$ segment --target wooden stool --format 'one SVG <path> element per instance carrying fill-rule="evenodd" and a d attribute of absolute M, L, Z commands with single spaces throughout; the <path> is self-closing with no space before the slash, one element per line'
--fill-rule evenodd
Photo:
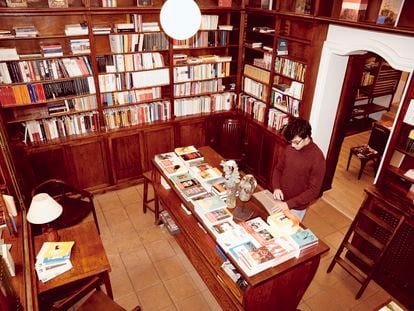
<path fill-rule="evenodd" d="M 155 176 L 154 171 L 151 170 L 143 173 L 144 181 L 144 186 L 143 207 L 143 213 L 146 213 L 148 209 L 154 212 L 155 218 L 155 223 L 158 224 L 159 220 L 159 203 L 157 195 L 155 189 L 153 179 L 154 181 Z M 154 190 L 154 197 L 150 199 L 148 197 L 148 187 L 150 183 L 153 186 Z M 154 207 L 150 206 L 150 202 L 154 202 Z"/>

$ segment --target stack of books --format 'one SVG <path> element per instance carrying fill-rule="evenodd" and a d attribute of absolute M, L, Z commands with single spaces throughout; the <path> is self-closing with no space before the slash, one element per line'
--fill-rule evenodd
<path fill-rule="evenodd" d="M 112 26 L 110 25 L 106 25 L 106 24 L 104 25 L 94 25 L 93 28 L 93 34 L 110 34 L 112 30 Z"/>
<path fill-rule="evenodd" d="M 34 25 L 30 25 L 26 26 L 17 26 L 13 27 L 14 33 L 15 31 L 15 36 L 16 38 L 29 37 L 35 37 L 39 35 L 38 31 Z"/>
<path fill-rule="evenodd" d="M 182 160 L 173 152 L 170 152 L 166 153 L 155 155 L 154 160 L 168 177 L 184 174 L 188 172 L 188 169 Z"/>
<path fill-rule="evenodd" d="M 58 57 L 63 56 L 63 49 L 61 44 L 42 44 L 41 46 L 40 44 L 40 49 L 43 56 L 44 57 Z"/>
<path fill-rule="evenodd" d="M 19 55 L 17 52 L 16 48 L 9 48 L 1 47 L 0 50 L 0 61 L 19 60 Z"/>
<path fill-rule="evenodd" d="M 72 39 L 71 41 L 70 39 L 70 44 L 71 50 L 74 55 L 85 54 L 89 54 L 90 52 L 90 43 L 89 39 Z"/>
<path fill-rule="evenodd" d="M 87 35 L 88 33 L 88 27 L 86 23 L 81 23 L 77 24 L 69 24 L 65 25 L 65 33 L 67 36 L 82 35 Z"/>
<path fill-rule="evenodd" d="M 10 30 L 0 30 L 0 39 L 9 38 L 13 38 L 15 37 Z"/>
<path fill-rule="evenodd" d="M 180 192 L 186 200 L 190 200 L 195 197 L 205 194 L 207 191 L 199 181 L 190 174 L 189 173 L 185 173 L 185 174 L 170 176 L 170 178 L 173 182 L 175 186 Z"/>
<path fill-rule="evenodd" d="M 70 260 L 71 250 L 74 244 L 74 241 L 67 241 L 63 242 L 44 242 L 39 252 L 36 257 L 35 267 L 39 280 L 44 283 L 65 272 L 69 270 L 73 267 Z"/>

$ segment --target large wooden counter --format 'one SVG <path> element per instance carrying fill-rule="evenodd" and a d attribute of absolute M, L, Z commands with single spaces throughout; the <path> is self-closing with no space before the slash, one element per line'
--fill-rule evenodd
<path fill-rule="evenodd" d="M 320 261 L 320 256 L 329 249 L 321 240 L 317 245 L 301 252 L 299 258 L 291 259 L 277 266 L 250 277 L 246 276 L 240 268 L 239 271 L 244 277 L 248 284 L 247 288 L 243 290 L 239 288 L 221 268 L 223 260 L 217 251 L 218 246 L 213 235 L 209 234 L 194 211 L 193 205 L 185 200 L 175 188 L 154 161 L 154 170 L 156 178 L 154 185 L 155 190 L 163 207 L 168 210 L 181 231 L 174 236 L 179 244 L 224 310 L 295 310 L 315 274 Z M 199 149 L 203 153 L 206 162 L 218 167 L 222 157 L 208 147 L 203 147 Z M 265 219 L 267 215 L 264 209 L 251 199 L 245 206 L 254 211 L 254 216 L 261 216 Z M 160 175 L 170 183 L 171 189 L 167 190 L 160 184 Z M 182 202 L 193 214 L 188 216 L 181 206 Z M 237 267 L 236 262 L 231 262 Z M 239 207 L 241 202 L 237 202 Z"/>

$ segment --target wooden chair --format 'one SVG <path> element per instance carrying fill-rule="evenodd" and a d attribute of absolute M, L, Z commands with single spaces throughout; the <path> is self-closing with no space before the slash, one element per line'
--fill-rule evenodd
<path fill-rule="evenodd" d="M 360 161 L 360 167 L 358 175 L 358 179 L 360 179 L 363 171 L 367 163 L 370 161 L 374 162 L 375 169 L 377 169 L 385 148 L 388 138 L 389 134 L 389 130 L 385 127 L 377 123 L 374 123 L 371 132 L 368 144 L 352 147 L 350 149 L 346 170 L 348 170 L 352 156 L 355 155 Z"/>
<path fill-rule="evenodd" d="M 84 219 L 92 212 L 93 216 L 98 232 L 100 232 L 94 204 L 93 201 L 93 195 L 89 192 L 70 185 L 63 181 L 55 179 L 50 179 L 36 186 L 32 191 L 31 195 L 33 196 L 39 193 L 47 193 L 63 206 L 63 211 L 61 216 L 50 224 L 52 226 L 57 229 L 72 226 L 79 223 Z M 34 234 L 40 234 L 40 229 L 37 225 L 32 225 Z"/>
<path fill-rule="evenodd" d="M 155 219 L 155 223 L 157 224 L 159 223 L 159 219 L 160 207 L 157 195 L 155 189 L 154 190 L 153 197 L 149 199 L 149 194 L 148 192 L 150 183 L 153 187 L 154 185 L 153 180 L 155 179 L 155 175 L 153 170 L 151 170 L 143 173 L 144 183 L 143 203 L 142 207 L 143 209 L 143 213 L 146 213 L 148 209 L 154 212 Z M 152 202 L 154 202 L 154 206 L 151 205 Z"/>
<path fill-rule="evenodd" d="M 242 161 L 244 156 L 244 145 L 243 141 L 244 135 L 244 123 L 239 119 L 230 118 L 228 119 L 224 119 L 221 124 L 218 124 L 219 131 L 216 139 L 213 143 L 213 145 L 224 159 L 231 159 L 235 160 L 239 165 Z"/>
<path fill-rule="evenodd" d="M 73 292 L 68 296 L 60 300 L 53 303 L 51 310 L 58 311 L 67 310 L 73 306 L 74 306 L 74 310 L 83 311 L 97 311 L 101 310 L 110 311 L 125 311 L 125 309 L 120 306 L 108 296 L 100 290 L 101 280 L 97 277 L 93 277 L 92 279 L 77 290 Z M 139 311 L 141 310 L 140 306 L 137 306 L 131 310 L 134 311 Z M 80 301 L 87 296 L 89 297 L 86 300 Z M 76 305 L 79 301 L 81 304 Z"/>

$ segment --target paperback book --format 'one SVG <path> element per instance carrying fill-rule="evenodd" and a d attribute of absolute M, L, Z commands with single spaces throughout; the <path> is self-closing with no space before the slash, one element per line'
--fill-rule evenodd
<path fill-rule="evenodd" d="M 283 211 L 269 216 L 268 215 L 267 222 L 270 226 L 274 232 L 282 234 L 292 234 L 296 232 L 299 228 L 299 224 L 296 224 L 294 221 L 284 214 L 284 212 Z"/>
<path fill-rule="evenodd" d="M 246 231 L 262 245 L 266 245 L 271 241 L 275 239 L 275 234 L 272 233 L 270 227 L 261 217 L 257 217 L 243 222 L 241 222 L 240 225 L 245 228 Z"/>
<path fill-rule="evenodd" d="M 289 236 L 293 239 L 298 246 L 300 250 L 302 250 L 312 246 L 318 244 L 318 239 L 314 234 L 309 228 L 305 229 L 300 229 L 295 233 Z"/>
<path fill-rule="evenodd" d="M 226 208 L 226 203 L 219 197 L 215 195 L 213 196 L 205 197 L 205 198 L 198 200 L 193 201 L 194 206 L 197 213 L 202 214 L 216 210 Z"/>
<path fill-rule="evenodd" d="M 165 174 L 169 177 L 176 175 L 180 175 L 184 174 L 188 172 L 188 169 L 179 157 L 173 152 L 168 152 L 170 153 L 166 153 L 155 155 L 154 159 L 157 164 L 158 164 Z"/>

